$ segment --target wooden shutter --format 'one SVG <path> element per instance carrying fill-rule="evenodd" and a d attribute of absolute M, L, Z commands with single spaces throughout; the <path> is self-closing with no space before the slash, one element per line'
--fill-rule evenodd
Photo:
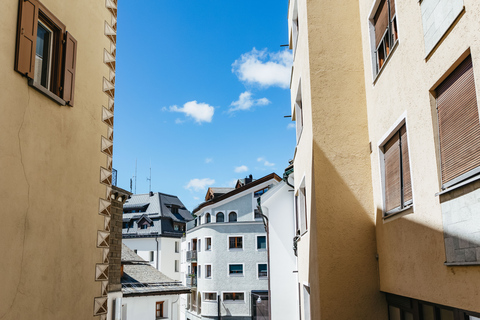
<path fill-rule="evenodd" d="M 469 56 L 436 88 L 437 98 L 437 107 L 439 126 L 439 133 L 441 160 L 442 182 L 444 185 L 456 178 L 480 166 L 480 127 L 477 102 L 471 57 Z"/>
<path fill-rule="evenodd" d="M 390 19 L 392 19 L 395 14 L 395 0 L 389 0 L 390 8 Z"/>
<path fill-rule="evenodd" d="M 65 46 L 64 65 L 63 86 L 62 84 L 63 92 L 63 100 L 65 100 L 68 105 L 73 106 L 74 100 L 75 76 L 76 64 L 76 60 L 77 42 L 69 32 L 67 32 L 65 42 L 66 40 Z"/>
<path fill-rule="evenodd" d="M 412 200 L 412 192 L 411 179 L 409 161 L 408 141 L 407 138 L 406 125 L 404 124 L 400 130 L 401 139 L 402 163 L 402 171 L 403 177 L 402 175 L 403 187 L 403 206 L 407 203 Z"/>
<path fill-rule="evenodd" d="M 401 206 L 401 193 L 400 170 L 400 158 L 399 135 L 397 131 L 394 136 L 385 144 L 384 149 L 384 162 L 385 176 L 385 209 L 387 212 Z"/>
<path fill-rule="evenodd" d="M 377 48 L 382 39 L 383 36 L 388 26 L 388 6 L 386 0 L 381 0 L 380 4 L 374 17 L 375 35 L 375 43 L 376 43 L 375 47 Z"/>
<path fill-rule="evenodd" d="M 19 12 L 17 30 L 17 39 L 16 48 L 15 65 L 14 69 L 30 78 L 34 79 L 35 62 L 36 46 L 38 19 L 39 8 L 37 0 L 19 0 Z"/>

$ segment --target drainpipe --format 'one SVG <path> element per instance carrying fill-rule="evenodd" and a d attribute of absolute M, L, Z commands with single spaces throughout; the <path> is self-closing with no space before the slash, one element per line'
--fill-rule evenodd
<path fill-rule="evenodd" d="M 172 320 L 173 318 L 173 311 L 174 309 L 173 310 L 174 303 L 175 305 L 178 301 L 180 297 L 180 295 L 177 295 L 177 299 L 176 300 L 171 302 L 171 308 Z M 179 308 L 177 308 L 176 314 L 178 319 L 179 316 L 178 312 L 179 310 Z"/>
<path fill-rule="evenodd" d="M 270 258 L 269 231 L 269 220 L 267 216 L 263 214 L 263 211 L 261 205 L 261 197 L 257 197 L 257 203 L 258 203 L 257 207 L 261 214 L 263 219 L 265 229 L 267 236 L 267 264 L 268 286 L 268 319 L 271 319 L 271 303 L 270 284 L 270 280 L 271 276 L 270 271 Z"/>
<path fill-rule="evenodd" d="M 155 239 L 156 243 L 156 269 L 159 270 L 159 247 L 158 238 L 156 235 Z"/>

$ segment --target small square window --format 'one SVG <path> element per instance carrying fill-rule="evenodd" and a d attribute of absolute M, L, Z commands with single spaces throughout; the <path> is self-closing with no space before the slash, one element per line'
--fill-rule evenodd
<path fill-rule="evenodd" d="M 242 249 L 243 247 L 243 241 L 242 237 L 229 237 L 229 249 Z"/>
<path fill-rule="evenodd" d="M 266 248 L 266 236 L 257 236 L 257 250 L 265 250 Z"/>
<path fill-rule="evenodd" d="M 258 264 L 258 278 L 266 278 L 268 275 L 268 271 L 267 264 Z"/>

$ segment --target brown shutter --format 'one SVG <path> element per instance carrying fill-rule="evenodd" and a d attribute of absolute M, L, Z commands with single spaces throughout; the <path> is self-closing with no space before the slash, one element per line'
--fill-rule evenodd
<path fill-rule="evenodd" d="M 403 184 L 403 195 L 404 197 L 403 201 L 403 205 L 412 200 L 412 194 L 411 179 L 409 161 L 408 141 L 407 138 L 406 125 L 403 125 L 400 130 L 401 138 L 402 162 Z"/>
<path fill-rule="evenodd" d="M 392 19 L 395 14 L 395 0 L 389 0 L 390 4 L 390 18 Z"/>
<path fill-rule="evenodd" d="M 397 131 L 394 136 L 386 143 L 384 147 L 385 177 L 385 209 L 387 212 L 400 206 L 401 202 L 401 195 L 400 172 L 400 159 L 399 136 Z"/>
<path fill-rule="evenodd" d="M 37 0 L 19 0 L 19 12 L 17 30 L 17 39 L 16 48 L 15 65 L 14 69 L 19 72 L 33 79 L 34 78 L 36 46 L 38 19 L 39 8 Z"/>
<path fill-rule="evenodd" d="M 376 48 L 377 48 L 388 26 L 388 6 L 386 0 L 381 0 L 380 4 L 374 17 L 375 34 L 375 38 Z"/>
<path fill-rule="evenodd" d="M 66 37 L 64 65 L 63 88 L 63 100 L 65 100 L 68 105 L 73 106 L 74 99 L 75 77 L 76 62 L 77 42 L 69 32 L 67 32 Z"/>
<path fill-rule="evenodd" d="M 437 107 L 439 126 L 442 178 L 442 183 L 444 184 L 480 166 L 480 127 L 477 102 L 471 57 L 469 56 L 436 88 L 437 98 Z"/>

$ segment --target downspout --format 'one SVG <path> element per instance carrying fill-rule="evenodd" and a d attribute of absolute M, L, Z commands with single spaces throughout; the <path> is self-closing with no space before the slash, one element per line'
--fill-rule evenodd
<path fill-rule="evenodd" d="M 156 235 L 155 239 L 156 243 L 156 269 L 159 270 L 159 247 L 158 238 Z"/>
<path fill-rule="evenodd" d="M 289 177 L 294 171 L 293 165 L 292 168 L 288 170 L 285 171 L 283 175 L 283 181 L 294 190 L 295 190 L 295 187 L 287 181 Z M 298 256 L 297 251 L 297 244 L 300 239 L 300 237 L 298 234 L 294 236 L 293 241 L 293 248 L 294 254 L 296 257 Z"/>
<path fill-rule="evenodd" d="M 176 300 L 171 302 L 171 308 L 172 320 L 173 318 L 173 309 L 174 311 L 173 306 L 176 302 L 177 303 L 180 297 L 180 295 L 177 295 L 177 299 Z M 179 310 L 179 308 L 177 308 L 176 314 L 178 319 L 179 316 L 178 312 Z"/>
<path fill-rule="evenodd" d="M 265 230 L 267 235 L 267 264 L 268 286 L 268 319 L 271 319 L 271 308 L 270 277 L 270 258 L 269 231 L 269 220 L 267 216 L 263 214 L 263 211 L 261 205 L 261 197 L 257 197 L 257 203 L 258 203 L 257 207 L 261 214 L 263 219 L 264 225 Z"/>

